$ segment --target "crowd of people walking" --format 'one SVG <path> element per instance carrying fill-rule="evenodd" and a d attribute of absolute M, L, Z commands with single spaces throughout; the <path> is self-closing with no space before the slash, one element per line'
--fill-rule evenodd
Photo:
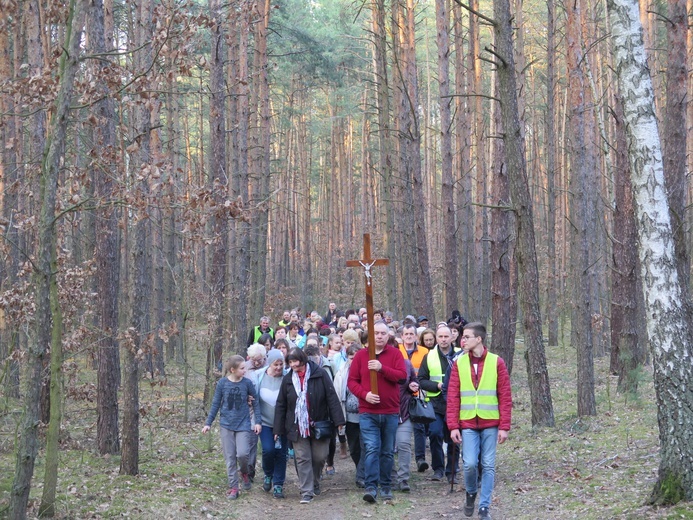
<path fill-rule="evenodd" d="M 248 332 L 246 358 L 233 354 L 224 365 L 202 433 L 207 433 L 219 413 L 222 450 L 227 470 L 228 498 L 237 499 L 241 490 L 250 491 L 254 482 L 259 439 L 261 449 L 262 489 L 280 500 L 287 496 L 284 487 L 288 459 L 294 458 L 301 504 L 310 504 L 320 493 L 322 476 L 335 474 L 334 460 L 338 445 L 340 458 L 351 458 L 355 468 L 354 485 L 363 489 L 363 500 L 369 503 L 393 500 L 393 491 L 411 493 L 411 470 L 424 473 L 431 469 L 430 480 L 456 484 L 463 482 L 466 491 L 464 513 L 469 518 L 477 508 L 479 518 L 490 519 L 491 495 L 494 487 L 496 447 L 507 439 L 511 423 L 512 400 L 509 375 L 503 359 L 486 349 L 486 327 L 480 322 L 468 323 L 458 310 L 453 311 L 449 319 L 430 328 L 427 317 L 408 315 L 399 323 L 389 311 L 376 310 L 370 324 L 365 308 L 341 312 L 333 302 L 322 316 L 314 311 L 301 320 L 298 310 L 284 312 L 274 328 L 266 315 Z M 410 416 L 410 402 L 416 395 L 430 404 L 435 413 L 427 425 Z M 373 357 L 367 347 L 369 326 L 374 334 Z"/>

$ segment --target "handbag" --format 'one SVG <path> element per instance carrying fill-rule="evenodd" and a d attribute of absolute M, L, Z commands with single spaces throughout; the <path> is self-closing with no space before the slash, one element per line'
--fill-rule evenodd
<path fill-rule="evenodd" d="M 436 421 L 435 412 L 432 403 L 429 401 L 425 401 L 425 394 L 421 389 L 419 392 L 419 396 L 412 396 L 409 403 L 409 416 L 412 423 L 425 424 L 430 424 Z"/>
<path fill-rule="evenodd" d="M 315 421 L 312 426 L 313 438 L 319 440 L 325 438 L 329 438 L 334 435 L 334 426 L 331 420 L 325 420 L 321 421 Z"/>
<path fill-rule="evenodd" d="M 354 394 L 347 390 L 347 395 L 345 403 L 345 409 L 347 413 L 351 413 L 358 414 L 359 412 L 359 402 L 358 398 Z"/>

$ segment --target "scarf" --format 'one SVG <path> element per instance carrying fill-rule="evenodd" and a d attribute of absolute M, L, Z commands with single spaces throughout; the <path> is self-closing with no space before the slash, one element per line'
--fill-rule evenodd
<path fill-rule="evenodd" d="M 308 381 L 310 377 L 310 364 L 306 364 L 306 368 L 303 387 L 302 390 L 300 380 L 298 373 L 293 372 L 292 377 L 292 382 L 297 395 L 297 399 L 295 409 L 295 423 L 298 423 L 299 436 L 306 438 L 310 436 L 309 419 L 307 400 L 307 391 Z"/>

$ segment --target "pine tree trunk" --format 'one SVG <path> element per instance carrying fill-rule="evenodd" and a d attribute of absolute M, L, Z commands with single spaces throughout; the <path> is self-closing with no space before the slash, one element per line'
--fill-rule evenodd
<path fill-rule="evenodd" d="M 645 362 L 645 350 L 644 341 L 639 336 L 639 323 L 646 319 L 638 303 L 643 297 L 638 298 L 638 292 L 642 291 L 638 274 L 639 267 L 636 250 L 631 246 L 637 242 L 637 234 L 632 190 L 629 177 L 630 172 L 621 98 L 617 96 L 614 111 L 614 120 L 616 133 L 615 190 L 615 202 L 613 230 L 613 261 L 611 307 L 611 345 L 610 372 L 619 374 L 618 389 L 622 392 L 637 392 L 639 378 L 636 370 Z"/>
<path fill-rule="evenodd" d="M 559 281 L 557 274 L 556 243 L 558 237 L 556 231 L 556 220 L 557 216 L 556 203 L 557 199 L 555 181 L 555 174 L 557 169 L 555 128 L 556 114 L 555 106 L 556 84 L 556 77 L 555 64 L 556 60 L 555 25 L 555 0 L 547 0 L 547 85 L 546 130 L 547 180 L 547 259 L 548 265 L 547 298 L 548 346 L 558 346 L 558 305 L 557 292 Z"/>
<path fill-rule="evenodd" d="M 94 146 L 100 150 L 99 154 L 104 163 L 97 164 L 92 173 L 96 200 L 101 201 L 102 206 L 98 211 L 98 217 L 95 221 L 95 260 L 97 267 L 98 306 L 97 323 L 102 335 L 97 354 L 97 446 L 100 454 L 115 454 L 120 452 L 118 424 L 118 391 L 120 368 L 119 346 L 117 339 L 119 327 L 118 318 L 118 298 L 120 263 L 118 241 L 118 223 L 117 212 L 111 203 L 115 183 L 112 174 L 116 169 L 116 117 L 113 100 L 108 94 L 108 89 L 100 71 L 106 64 L 101 61 L 94 61 L 97 71 L 94 75 L 103 98 L 94 105 L 93 111 L 97 121 L 94 134 L 96 140 Z M 104 4 L 102 0 L 94 0 L 89 6 L 87 33 L 94 53 L 102 53 L 111 50 L 112 35 L 105 32 Z"/>
<path fill-rule="evenodd" d="M 444 242 L 444 251 L 443 312 L 449 312 L 458 308 L 458 281 L 456 249 L 458 237 L 455 225 L 455 217 L 453 175 L 452 133 L 451 110 L 452 100 L 450 96 L 449 77 L 449 58 L 450 54 L 449 35 L 449 15 L 446 4 L 446 0 L 436 0 L 436 14 L 438 65 L 439 97 L 441 148 L 441 202 L 443 214 L 442 231 L 442 238 Z"/>
<path fill-rule="evenodd" d="M 587 136 L 586 113 L 590 110 L 587 104 L 585 78 L 582 69 L 584 59 L 581 32 L 581 13 L 582 7 L 580 1 L 569 1 L 565 6 L 567 17 L 566 42 L 568 47 L 567 60 L 569 75 L 570 137 L 569 145 L 571 166 L 570 189 L 570 220 L 573 228 L 571 246 L 571 263 L 573 279 L 573 305 L 571 317 L 571 343 L 577 352 L 577 381 L 578 390 L 577 403 L 579 416 L 596 414 L 596 402 L 594 392 L 594 376 L 591 299 L 592 295 L 592 286 L 590 276 L 590 247 L 594 238 L 590 235 L 589 216 L 593 210 L 590 204 L 589 192 L 594 191 L 595 187 L 590 182 L 590 166 Z"/>
<path fill-rule="evenodd" d="M 691 452 L 693 425 L 693 365 L 690 354 L 693 343 L 690 309 L 681 290 L 672 230 L 667 202 L 660 142 L 655 113 L 652 84 L 647 66 L 637 1 L 629 0 L 608 0 L 608 4 L 619 89 L 623 96 L 624 117 L 629 146 L 629 155 L 638 229 L 638 248 L 646 309 L 648 338 L 653 356 L 655 390 L 656 394 L 660 445 L 660 460 L 658 478 L 651 497 L 653 503 L 669 504 L 684 500 L 693 500 L 693 459 Z"/>
<path fill-rule="evenodd" d="M 533 219 L 533 208 L 528 182 L 523 139 L 520 131 L 512 37 L 512 23 L 509 0 L 494 0 L 494 7 L 496 52 L 503 62 L 498 63 L 498 87 L 504 136 L 505 153 L 510 183 L 510 193 L 516 221 L 516 254 L 518 273 L 518 290 L 521 300 L 528 377 L 533 425 L 554 426 L 554 415 L 543 341 L 539 294 L 539 280 Z"/>
<path fill-rule="evenodd" d="M 686 8 L 686 0 L 668 0 L 667 25 L 667 39 L 668 57 L 666 73 L 666 103 L 663 127 L 662 150 L 666 186 L 680 280 L 684 298 L 689 298 L 690 267 L 686 247 L 686 174 L 686 135 L 687 89 L 688 78 L 686 50 L 688 22 Z M 688 150 L 689 155 L 693 150 Z"/>

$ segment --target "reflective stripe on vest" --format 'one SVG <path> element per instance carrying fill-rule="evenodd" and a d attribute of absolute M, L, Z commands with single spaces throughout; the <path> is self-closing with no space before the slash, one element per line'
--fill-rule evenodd
<path fill-rule="evenodd" d="M 460 379 L 460 420 L 470 420 L 476 417 L 492 420 L 500 418 L 498 405 L 497 390 L 497 368 L 498 356 L 488 352 L 485 361 L 478 389 L 474 389 L 471 372 L 470 354 L 458 357 L 457 363 Z"/>
<path fill-rule="evenodd" d="M 443 383 L 444 373 L 441 366 L 438 347 L 437 345 L 427 354 L 429 374 L 430 380 L 436 383 Z M 426 401 L 430 400 L 431 397 L 435 397 L 441 394 L 440 390 L 433 392 L 426 392 Z M 456 349 L 453 351 L 457 352 L 461 349 Z"/>

